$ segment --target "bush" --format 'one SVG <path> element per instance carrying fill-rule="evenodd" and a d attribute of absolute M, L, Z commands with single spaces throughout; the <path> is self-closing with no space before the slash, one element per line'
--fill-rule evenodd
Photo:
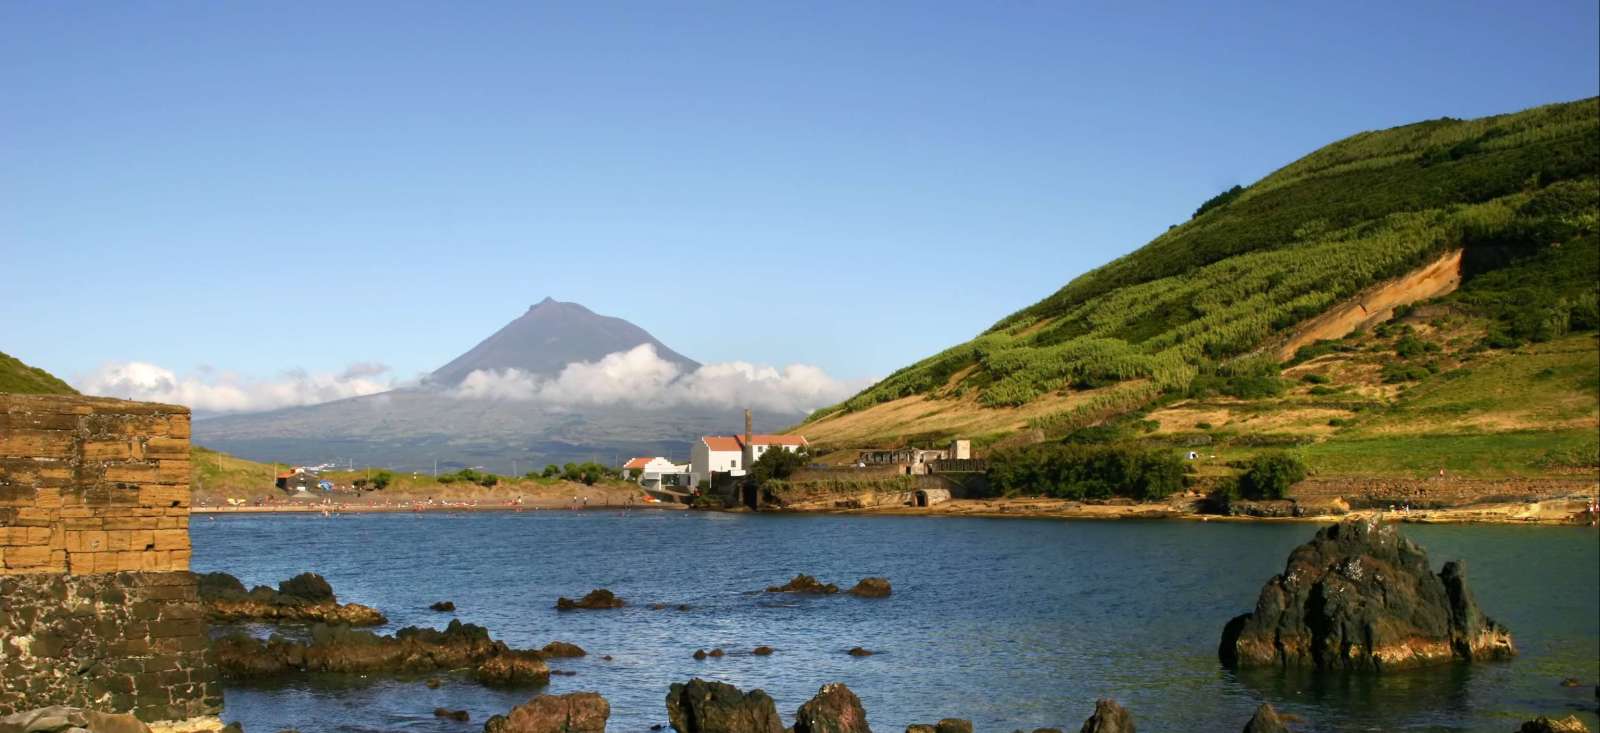
<path fill-rule="evenodd" d="M 1397 363 L 1388 363 L 1383 366 L 1380 373 L 1383 382 L 1392 384 L 1411 381 L 1417 381 L 1428 378 L 1432 372 L 1424 366 L 1409 365 Z"/>
<path fill-rule="evenodd" d="M 1246 498 L 1256 500 L 1281 499 L 1286 497 L 1291 486 L 1305 478 L 1307 471 L 1300 459 L 1292 454 L 1280 452 L 1261 453 L 1247 462 L 1244 473 L 1239 477 L 1238 485 L 1240 494 Z"/>
<path fill-rule="evenodd" d="M 1225 205 L 1241 196 L 1244 191 L 1241 185 L 1235 185 L 1230 188 L 1203 202 L 1194 213 L 1191 218 L 1196 218 L 1209 211 Z"/>
<path fill-rule="evenodd" d="M 1209 422 L 1201 421 L 1196 423 L 1195 424 L 1195 428 L 1201 430 L 1211 430 L 1214 426 Z"/>
<path fill-rule="evenodd" d="M 989 460 L 988 478 L 992 489 L 1004 495 L 1044 495 L 1068 499 L 1123 497 L 1139 500 L 1159 499 L 1183 489 L 1184 463 L 1175 452 L 1145 449 L 1124 445 L 1088 445 L 1060 443 L 1036 445 L 996 452 Z"/>
<path fill-rule="evenodd" d="M 1441 349 L 1438 344 L 1422 340 L 1411 334 L 1407 334 L 1398 340 L 1395 345 L 1395 352 L 1399 357 L 1408 359 L 1426 353 L 1437 352 Z"/>
<path fill-rule="evenodd" d="M 1326 374 L 1312 373 L 1308 373 L 1302 376 L 1302 381 L 1309 384 L 1324 384 L 1329 383 L 1330 379 Z"/>
<path fill-rule="evenodd" d="M 759 486 L 771 480 L 786 480 L 796 471 L 808 465 L 810 458 L 804 448 L 794 451 L 779 447 L 769 447 L 752 465 L 748 473 L 749 479 Z"/>

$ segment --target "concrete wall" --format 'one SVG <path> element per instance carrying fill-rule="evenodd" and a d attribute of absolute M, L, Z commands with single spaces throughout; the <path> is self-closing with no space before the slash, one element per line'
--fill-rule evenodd
<path fill-rule="evenodd" d="M 147 721 L 176 720 L 215 714 L 221 708 L 221 688 L 208 655 L 207 628 L 189 569 L 189 414 L 187 408 L 98 398 L 0 394 L 0 714 L 57 704 L 132 713 Z"/>

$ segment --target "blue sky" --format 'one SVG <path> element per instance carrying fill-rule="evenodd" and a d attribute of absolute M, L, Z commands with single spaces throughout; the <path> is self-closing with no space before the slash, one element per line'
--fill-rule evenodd
<path fill-rule="evenodd" d="M 1446 114 L 1465 118 L 1595 95 L 1600 88 L 1596 2 L 1531 3 L 581 3 L 0 3 L 0 349 L 69 378 L 108 362 L 139 360 L 187 374 L 203 366 L 266 378 L 288 368 L 334 373 L 355 362 L 382 362 L 404 377 L 440 366 L 548 294 L 634 321 L 680 352 L 705 362 L 812 363 L 841 378 L 875 377 L 972 335 L 1092 267 L 1139 246 L 1225 186 L 1252 181 L 1334 138 Z"/>

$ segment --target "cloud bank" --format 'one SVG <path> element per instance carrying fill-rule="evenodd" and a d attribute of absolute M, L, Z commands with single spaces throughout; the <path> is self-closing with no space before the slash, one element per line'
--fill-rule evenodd
<path fill-rule="evenodd" d="M 612 353 L 595 362 L 578 362 L 567 365 L 556 377 L 546 377 L 519 370 L 476 370 L 452 391 L 461 398 L 522 400 L 557 406 L 618 405 L 651 408 L 683 406 L 748 407 L 768 412 L 802 413 L 844 400 L 869 384 L 870 380 L 836 380 L 817 367 L 799 364 L 778 368 L 741 362 L 711 363 L 686 374 L 678 365 L 660 358 L 652 345 L 644 344 L 625 352 Z"/>
<path fill-rule="evenodd" d="M 354 363 L 339 373 L 310 373 L 303 370 L 289 370 L 272 379 L 250 379 L 231 372 L 203 368 L 194 373 L 181 376 L 170 370 L 150 363 L 132 361 L 106 363 L 93 372 L 76 380 L 74 386 L 85 394 L 186 405 L 197 413 L 228 413 L 261 411 L 293 406 L 307 405 L 386 391 L 396 386 L 387 366 L 372 362 Z"/>

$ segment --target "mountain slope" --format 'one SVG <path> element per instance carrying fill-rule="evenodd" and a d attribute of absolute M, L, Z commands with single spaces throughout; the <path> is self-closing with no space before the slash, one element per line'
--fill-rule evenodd
<path fill-rule="evenodd" d="M 596 361 L 609 354 L 628 350 L 642 344 L 652 344 L 660 358 L 678 365 L 687 373 L 700 365 L 672 350 L 643 329 L 623 319 L 597 315 L 580 304 L 556 301 L 547 297 L 485 340 L 431 374 L 430 381 L 447 386 L 459 385 L 472 371 L 517 369 L 537 375 L 550 376 L 557 374 L 569 363 Z"/>
<path fill-rule="evenodd" d="M 734 432 L 743 427 L 740 410 L 703 407 L 646 408 L 625 404 L 571 406 L 463 394 L 456 385 L 477 369 L 517 369 L 537 375 L 554 375 L 570 362 L 596 361 L 607 354 L 652 344 L 660 357 L 691 371 L 699 364 L 674 352 L 644 330 L 622 319 L 598 315 L 580 305 L 547 299 L 438 371 L 421 386 L 314 405 L 194 420 L 193 431 L 195 442 L 247 459 L 293 463 L 346 462 L 415 470 L 432 469 L 435 460 L 442 469 L 478 466 L 511 474 L 514 460 L 521 466 L 594 460 L 608 462 L 635 455 L 661 455 L 687 461 L 690 443 L 702 435 Z M 757 429 L 772 431 L 797 421 L 802 415 L 756 413 Z"/>
<path fill-rule="evenodd" d="M 0 351 L 0 392 L 31 394 L 78 394 L 77 391 L 58 378 L 39 368 L 30 366 Z"/>
<path fill-rule="evenodd" d="M 1309 320 L 1417 273 L 1459 253 L 1463 294 L 1449 296 L 1464 316 L 1476 317 L 1481 339 L 1523 340 L 1594 328 L 1594 281 L 1600 159 L 1600 102 L 1590 99 L 1475 120 L 1437 120 L 1356 135 L 1323 148 L 1245 188 L 1226 192 L 1144 247 L 1073 280 L 1059 291 L 995 324 L 976 338 L 906 367 L 840 405 L 813 413 L 803 428 L 812 442 L 839 448 L 872 443 L 935 442 L 959 434 L 989 442 L 1020 432 L 1035 440 L 1059 436 L 1167 401 L 1212 392 L 1250 395 L 1251 389 L 1281 382 L 1276 355 Z M 1537 274 L 1515 286 L 1470 288 L 1473 279 L 1492 279 L 1510 266 L 1532 266 Z M 1446 285 L 1418 297 L 1442 296 L 1457 279 L 1445 275 Z M 1388 317 L 1385 309 L 1362 320 L 1370 325 Z"/>

